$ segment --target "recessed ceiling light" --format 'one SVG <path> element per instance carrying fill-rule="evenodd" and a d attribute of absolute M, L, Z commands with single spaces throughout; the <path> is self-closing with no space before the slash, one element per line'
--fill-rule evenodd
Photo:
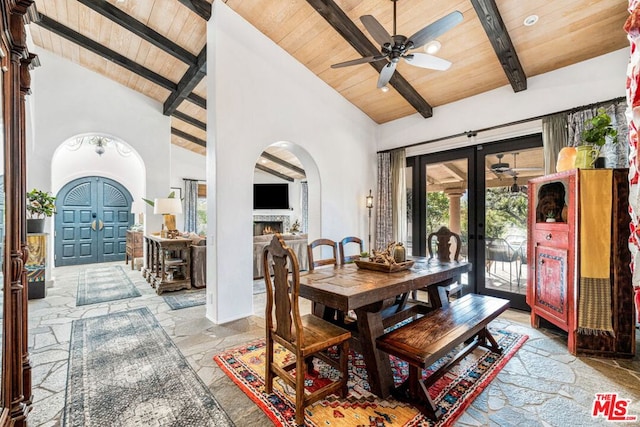
<path fill-rule="evenodd" d="M 427 54 L 431 54 L 432 55 L 436 53 L 440 50 L 441 46 L 441 44 L 438 40 L 434 40 L 424 45 L 424 50 Z"/>
<path fill-rule="evenodd" d="M 390 90 L 388 86 L 386 85 L 380 88 L 380 89 L 383 93 L 387 93 Z"/>
<path fill-rule="evenodd" d="M 526 17 L 523 22 L 525 26 L 531 26 L 537 23 L 539 18 L 537 15 L 533 14 Z"/>
<path fill-rule="evenodd" d="M 263 164 L 266 164 L 267 162 L 267 160 L 263 159 L 262 159 L 259 161 Z"/>

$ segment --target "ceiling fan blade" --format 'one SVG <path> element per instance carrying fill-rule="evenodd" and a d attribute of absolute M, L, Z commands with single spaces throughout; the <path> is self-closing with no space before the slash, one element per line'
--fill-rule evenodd
<path fill-rule="evenodd" d="M 360 17 L 361 21 L 369 33 L 374 39 L 377 42 L 382 46 L 388 43 L 393 46 L 393 40 L 390 34 L 386 30 L 379 22 L 376 18 L 371 15 L 365 15 Z"/>
<path fill-rule="evenodd" d="M 410 49 L 420 48 L 419 47 L 443 34 L 463 21 L 463 14 L 457 10 L 449 14 L 430 24 L 409 37 L 409 43 L 412 43 Z"/>
<path fill-rule="evenodd" d="M 381 88 L 387 85 L 396 69 L 397 62 L 389 62 L 381 71 L 378 79 L 377 88 Z"/>
<path fill-rule="evenodd" d="M 404 58 L 409 64 L 420 67 L 425 68 L 443 71 L 449 69 L 451 65 L 451 62 L 438 57 L 423 53 L 414 53 L 403 56 Z"/>
<path fill-rule="evenodd" d="M 347 61 L 331 65 L 331 68 L 338 68 L 367 63 L 373 62 L 384 59 L 388 56 L 386 55 L 377 55 L 375 56 L 371 56 Z"/>

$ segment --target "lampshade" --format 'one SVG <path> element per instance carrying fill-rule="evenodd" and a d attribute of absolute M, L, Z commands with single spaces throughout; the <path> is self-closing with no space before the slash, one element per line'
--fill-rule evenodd
<path fill-rule="evenodd" d="M 142 202 L 138 201 L 133 201 L 131 205 L 131 208 L 130 212 L 135 214 L 136 213 L 140 213 L 144 212 L 144 207 Z"/>
<path fill-rule="evenodd" d="M 154 214 L 182 214 L 182 205 L 180 199 L 176 198 L 156 198 L 154 201 Z"/>

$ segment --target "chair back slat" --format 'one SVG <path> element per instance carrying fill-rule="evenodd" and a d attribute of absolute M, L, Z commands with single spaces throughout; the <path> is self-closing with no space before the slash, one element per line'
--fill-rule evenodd
<path fill-rule="evenodd" d="M 263 249 L 263 264 L 265 271 L 269 271 L 269 263 L 271 259 L 273 271 L 273 281 L 270 275 L 265 275 L 265 280 L 267 295 L 266 317 L 268 330 L 273 330 L 278 337 L 290 343 L 301 342 L 303 331 L 298 304 L 299 290 L 299 266 L 297 258 L 294 252 L 286 246 L 280 234 L 275 233 L 271 243 Z M 272 322 L 274 315 L 276 324 L 274 330 Z M 288 268 L 291 267 L 291 275 Z"/>
<path fill-rule="evenodd" d="M 337 243 L 335 241 L 328 239 L 317 239 L 308 244 L 308 254 L 309 270 L 312 271 L 316 267 L 327 265 L 338 265 L 337 247 Z M 333 256 L 332 258 L 316 259 L 314 256 L 313 250 L 318 247 L 322 249 L 324 247 L 331 248 Z"/>
<path fill-rule="evenodd" d="M 360 253 L 364 251 L 362 239 L 352 236 L 343 238 L 339 243 L 340 263 L 343 264 L 350 263 L 356 260 L 360 260 Z M 354 255 L 350 255 L 346 256 L 345 253 L 345 246 L 349 243 L 354 243 L 359 245 L 359 249 L 358 253 Z"/>
<path fill-rule="evenodd" d="M 434 240 L 438 259 L 441 262 L 458 261 L 462 244 L 460 236 L 456 233 L 454 233 L 444 226 L 442 226 L 439 230 L 429 235 L 427 239 L 427 245 L 430 258 L 434 258 Z M 455 245 L 455 250 L 452 257 L 451 250 L 451 245 L 452 241 Z"/>

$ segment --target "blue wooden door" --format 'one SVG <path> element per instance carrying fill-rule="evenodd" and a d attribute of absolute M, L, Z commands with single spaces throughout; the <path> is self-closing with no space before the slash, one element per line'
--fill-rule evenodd
<path fill-rule="evenodd" d="M 132 198 L 129 192 L 119 183 L 108 178 L 94 176 L 76 179 L 66 184 L 59 192 L 56 201 L 55 228 L 55 266 L 61 266 L 124 260 L 126 248 L 126 231 L 132 223 L 133 216 L 130 212 Z"/>

